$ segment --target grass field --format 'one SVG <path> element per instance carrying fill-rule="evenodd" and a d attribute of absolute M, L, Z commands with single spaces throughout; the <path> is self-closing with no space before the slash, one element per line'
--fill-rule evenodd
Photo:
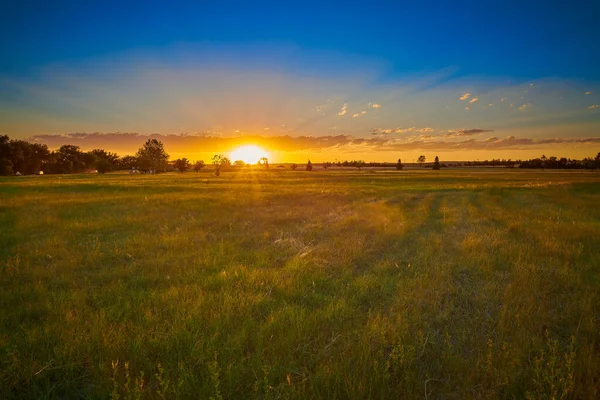
<path fill-rule="evenodd" d="M 196 174 L 13 177 L 0 180 L 0 398 L 296 398 L 385 399 L 396 398 L 598 398 L 600 394 L 600 174 L 591 172 L 457 171 L 363 172 L 276 171 L 224 172 L 219 179 L 207 171 Z"/>

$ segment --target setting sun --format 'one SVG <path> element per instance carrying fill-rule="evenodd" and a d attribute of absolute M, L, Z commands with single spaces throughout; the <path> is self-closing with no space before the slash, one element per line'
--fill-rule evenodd
<path fill-rule="evenodd" d="M 258 162 L 262 157 L 268 158 L 268 153 L 259 147 L 252 145 L 247 145 L 235 149 L 231 153 L 230 157 L 232 161 L 242 160 L 244 162 L 248 164 L 254 164 Z"/>

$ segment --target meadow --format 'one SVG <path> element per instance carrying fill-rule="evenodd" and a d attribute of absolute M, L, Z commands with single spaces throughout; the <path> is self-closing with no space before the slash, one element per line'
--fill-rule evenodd
<path fill-rule="evenodd" d="M 379 171 L 286 171 L 274 169 L 225 172 L 218 178 L 209 171 L 140 176 L 127 174 L 2 177 L 0 181 L 0 398 L 89 398 L 338 399 L 593 398 L 600 397 L 600 173 L 507 170 Z"/>

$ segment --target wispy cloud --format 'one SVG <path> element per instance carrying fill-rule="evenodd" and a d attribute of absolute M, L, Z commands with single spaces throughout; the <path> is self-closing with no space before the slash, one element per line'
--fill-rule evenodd
<path fill-rule="evenodd" d="M 519 112 L 520 111 L 524 111 L 526 109 L 531 107 L 531 104 L 529 103 L 525 104 L 521 105 L 523 106 L 518 107 Z"/>
<path fill-rule="evenodd" d="M 503 102 L 507 100 L 507 98 L 506 97 L 502 97 L 500 100 L 500 102 Z"/>
<path fill-rule="evenodd" d="M 476 102 L 480 99 L 478 97 L 474 97 L 468 102 L 471 104 Z"/>
<path fill-rule="evenodd" d="M 347 103 L 344 103 L 344 104 L 341 109 L 339 113 L 337 114 L 340 116 L 344 116 L 347 112 Z"/>
<path fill-rule="evenodd" d="M 597 104 L 593 105 L 592 105 L 587 108 L 589 109 L 594 109 L 599 108 L 599 105 Z"/>
<path fill-rule="evenodd" d="M 467 100 L 471 95 L 471 93 L 467 92 L 468 93 L 464 93 L 460 98 L 461 101 Z"/>
<path fill-rule="evenodd" d="M 474 128 L 476 129 L 466 129 L 448 130 L 448 134 L 444 135 L 446 137 L 453 137 L 470 136 L 477 135 L 482 133 L 493 132 L 493 130 L 484 129 L 480 129 Z"/>
<path fill-rule="evenodd" d="M 593 93 L 590 91 L 585 92 L 586 95 L 589 95 Z"/>
<path fill-rule="evenodd" d="M 420 128 L 412 127 L 407 128 L 377 128 L 371 129 L 370 134 L 375 135 L 381 134 L 385 135 L 393 133 L 405 133 L 414 132 L 425 133 L 432 132 L 434 128 L 428 127 Z"/>

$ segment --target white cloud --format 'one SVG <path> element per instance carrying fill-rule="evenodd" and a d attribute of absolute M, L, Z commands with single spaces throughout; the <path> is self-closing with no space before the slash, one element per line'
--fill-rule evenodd
<path fill-rule="evenodd" d="M 465 110 L 469 111 L 471 109 L 469 108 L 471 107 L 467 106 L 466 105 Z"/>
<path fill-rule="evenodd" d="M 520 111 L 524 111 L 526 109 L 531 107 L 531 104 L 529 103 L 527 104 L 523 104 L 522 106 L 518 107 L 519 112 Z"/>
<path fill-rule="evenodd" d="M 354 115 L 353 113 L 353 118 L 359 117 L 361 114 L 359 113 L 355 113 Z"/>
<path fill-rule="evenodd" d="M 589 109 L 594 109 L 599 108 L 599 105 L 597 104 L 593 105 L 592 105 L 587 108 Z"/>
<path fill-rule="evenodd" d="M 361 115 L 363 115 L 367 113 L 367 111 L 363 111 L 362 110 Z"/>
<path fill-rule="evenodd" d="M 590 91 L 585 92 L 586 95 L 589 95 L 593 92 Z"/>
<path fill-rule="evenodd" d="M 342 116 L 346 114 L 347 112 L 347 103 L 344 103 L 344 104 L 341 109 L 339 113 L 337 114 L 340 116 Z"/>
<path fill-rule="evenodd" d="M 466 93 L 464 93 L 460 98 L 461 101 L 466 100 L 472 95 L 468 92 Z"/>
<path fill-rule="evenodd" d="M 383 107 L 379 104 L 377 103 L 373 103 L 375 104 L 371 105 L 371 107 L 377 109 Z"/>
<path fill-rule="evenodd" d="M 492 107 L 493 105 L 494 104 L 490 103 L 489 102 L 488 107 Z"/>
<path fill-rule="evenodd" d="M 471 104 L 476 102 L 480 99 L 478 97 L 474 97 L 468 102 Z"/>

